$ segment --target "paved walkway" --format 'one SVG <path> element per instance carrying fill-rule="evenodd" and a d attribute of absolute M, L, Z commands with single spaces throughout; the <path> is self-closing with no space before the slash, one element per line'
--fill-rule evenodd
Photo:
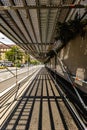
<path fill-rule="evenodd" d="M 62 98 L 60 96 L 58 91 L 49 74 L 46 70 L 45 68 L 39 72 L 34 80 L 22 96 L 16 103 L 14 108 L 10 113 L 5 121 L 5 123 L 2 129 L 3 130 L 78 130 L 78 129 L 70 114 L 65 105 L 63 102 Z"/>

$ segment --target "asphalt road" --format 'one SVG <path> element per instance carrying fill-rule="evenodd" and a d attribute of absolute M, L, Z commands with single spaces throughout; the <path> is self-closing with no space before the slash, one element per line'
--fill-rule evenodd
<path fill-rule="evenodd" d="M 12 68 L 10 67 L 10 68 L 8 68 L 10 70 L 9 72 L 8 70 L 5 69 L 0 70 L 0 82 L 1 82 L 9 78 L 14 77 L 15 74 L 16 74 L 16 68 L 15 67 L 12 67 Z M 21 69 L 17 68 L 17 74 L 19 74 L 24 72 L 27 72 L 28 71 L 28 68 L 26 67 L 25 68 L 21 68 Z M 12 71 L 12 73 L 10 71 Z M 14 73 L 12 74 L 12 73 Z M 14 75 L 13 75 L 14 74 Z"/>
<path fill-rule="evenodd" d="M 13 76 L 10 72 L 6 71 L 3 70 L 1 74 L 0 72 L 0 80 L 1 78 L 0 85 L 0 94 L 2 92 L 16 83 L 16 76 Z M 25 77 L 29 75 L 28 74 L 33 72 L 33 71 L 39 67 L 40 66 L 37 67 L 33 66 L 35 67 L 30 67 L 28 72 L 28 68 L 23 68 L 19 70 L 18 69 L 17 75 L 18 73 L 17 77 L 17 81 L 19 81 Z M 14 70 L 11 72 L 16 73 L 16 71 Z M 4 72 L 3 73 L 3 71 L 4 71 Z"/>

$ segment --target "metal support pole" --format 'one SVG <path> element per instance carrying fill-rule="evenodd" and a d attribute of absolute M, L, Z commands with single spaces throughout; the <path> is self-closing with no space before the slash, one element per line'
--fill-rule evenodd
<path fill-rule="evenodd" d="M 57 56 L 55 54 L 55 83 L 56 81 L 56 70 L 57 60 Z"/>
<path fill-rule="evenodd" d="M 27 69 L 27 75 L 29 75 L 29 57 L 28 52 L 26 52 L 27 58 L 27 67 L 26 65 Z"/>
<path fill-rule="evenodd" d="M 14 76 L 16 76 L 8 67 L 4 66 L 7 70 L 8 71 Z"/>
<path fill-rule="evenodd" d="M 17 95 L 19 88 L 18 82 L 17 77 L 18 79 L 17 74 L 17 50 L 15 53 L 15 57 L 16 69 L 16 85 L 17 89 L 14 99 L 15 101 L 17 99 Z"/>

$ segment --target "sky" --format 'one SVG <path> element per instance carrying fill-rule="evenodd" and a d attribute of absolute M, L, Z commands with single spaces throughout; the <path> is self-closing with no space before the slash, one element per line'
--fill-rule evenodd
<path fill-rule="evenodd" d="M 0 42 L 1 42 L 5 44 L 14 44 L 14 42 L 12 41 L 0 32 Z"/>

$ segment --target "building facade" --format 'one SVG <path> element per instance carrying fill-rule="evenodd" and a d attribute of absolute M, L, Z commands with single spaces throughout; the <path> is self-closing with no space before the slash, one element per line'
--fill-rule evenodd
<path fill-rule="evenodd" d="M 11 47 L 15 46 L 11 44 L 12 45 L 7 45 L 0 43 L 0 60 L 6 60 L 5 53 L 11 49 Z"/>

